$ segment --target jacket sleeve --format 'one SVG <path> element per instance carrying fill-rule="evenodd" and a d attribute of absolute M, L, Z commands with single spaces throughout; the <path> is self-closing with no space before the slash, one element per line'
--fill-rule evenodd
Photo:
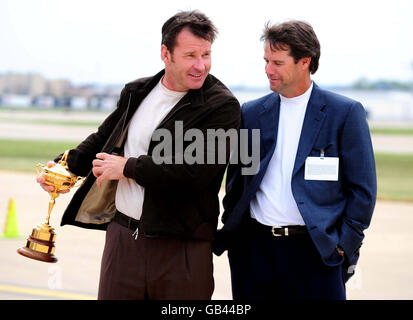
<path fill-rule="evenodd" d="M 341 166 L 343 183 L 347 192 L 347 203 L 342 220 L 340 234 L 339 245 L 344 251 L 349 260 L 356 254 L 362 243 L 364 236 L 364 231 L 369 225 L 371 220 L 375 205 L 377 190 L 376 173 L 374 155 L 370 134 L 366 118 L 366 113 L 361 103 L 355 102 L 349 112 L 342 131 L 341 140 Z"/>
<path fill-rule="evenodd" d="M 194 126 L 203 133 L 204 158 L 204 163 L 187 164 L 184 160 L 182 164 L 175 163 L 176 155 L 172 155 L 170 163 L 166 163 L 156 164 L 151 155 L 143 155 L 136 158 L 130 157 L 125 165 L 124 174 L 126 177 L 135 179 L 138 184 L 146 188 L 151 188 L 163 191 L 179 191 L 184 190 L 192 192 L 200 192 L 209 186 L 211 182 L 219 173 L 224 171 L 229 159 L 230 151 L 230 141 L 226 138 L 225 147 L 225 163 L 221 163 L 207 164 L 208 150 L 207 151 L 208 140 L 207 129 L 222 129 L 226 131 L 230 129 L 238 130 L 240 119 L 240 107 L 238 101 L 234 99 L 229 102 L 217 108 L 204 119 Z M 219 147 L 216 141 L 215 146 L 215 151 Z"/>
<path fill-rule="evenodd" d="M 70 171 L 79 176 L 86 176 L 92 168 L 92 161 L 96 158 L 96 154 L 102 151 L 103 147 L 108 141 L 115 127 L 118 123 L 123 113 L 123 109 L 120 107 L 123 99 L 125 99 L 125 89 L 123 89 L 121 93 L 120 98 L 117 103 L 117 107 L 104 121 L 98 128 L 96 132 L 91 134 L 74 149 L 70 150 L 67 161 Z M 60 160 L 63 154 L 60 154 L 54 161 L 56 162 Z"/>
<path fill-rule="evenodd" d="M 243 181 L 241 173 L 242 163 L 240 159 L 240 146 L 241 142 L 239 138 L 237 145 L 238 150 L 234 154 L 239 158 L 234 161 L 232 161 L 228 166 L 226 174 L 226 192 L 225 196 L 223 200 L 224 213 L 222 217 L 223 223 L 241 197 L 243 190 Z M 241 116 L 240 130 L 244 128 L 242 114 Z M 240 132 L 238 129 L 238 137 L 240 137 Z"/>

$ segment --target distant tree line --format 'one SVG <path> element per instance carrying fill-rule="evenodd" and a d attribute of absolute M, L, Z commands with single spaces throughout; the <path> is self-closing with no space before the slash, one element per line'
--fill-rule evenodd
<path fill-rule="evenodd" d="M 372 81 L 365 78 L 362 78 L 353 83 L 351 87 L 352 89 L 361 90 L 394 90 L 409 91 L 413 91 L 413 81 L 408 82 L 404 82 L 391 80 L 376 80 Z"/>

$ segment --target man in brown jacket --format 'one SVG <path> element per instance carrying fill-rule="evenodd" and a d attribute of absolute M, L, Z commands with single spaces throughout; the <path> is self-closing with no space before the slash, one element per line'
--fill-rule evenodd
<path fill-rule="evenodd" d="M 216 28 L 205 15 L 197 11 L 179 13 L 167 20 L 162 29 L 161 56 L 166 68 L 152 77 L 139 79 L 126 85 L 121 94 L 117 107 L 100 126 L 97 132 L 92 134 L 68 154 L 68 167 L 74 174 L 87 177 L 84 183 L 74 195 L 63 216 L 61 225 L 69 224 L 87 228 L 106 230 L 106 241 L 102 259 L 98 299 L 211 299 L 214 287 L 211 244 L 219 213 L 218 194 L 230 152 L 230 143 L 225 139 L 225 162 L 200 161 L 190 164 L 183 160 L 194 137 L 189 134 L 195 131 L 202 134 L 204 148 L 209 144 L 207 131 L 222 129 L 226 132 L 238 129 L 240 118 L 240 107 L 238 102 L 227 88 L 209 72 L 211 65 L 211 45 L 216 35 Z M 154 158 L 162 142 L 165 147 L 163 161 Z M 170 142 L 157 138 L 160 129 L 170 133 Z M 43 177 L 39 176 L 37 180 L 45 190 L 50 192 L 52 187 L 45 185 Z M 207 147 L 197 159 L 204 159 L 212 153 Z"/>

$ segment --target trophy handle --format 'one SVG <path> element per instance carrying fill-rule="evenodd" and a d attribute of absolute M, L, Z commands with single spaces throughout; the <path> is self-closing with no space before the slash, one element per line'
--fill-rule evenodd
<path fill-rule="evenodd" d="M 41 172 L 40 170 L 39 172 L 39 167 L 42 167 L 42 171 L 43 171 L 44 165 L 40 163 L 39 162 L 36 166 L 37 175 L 38 174 L 42 173 Z"/>
<path fill-rule="evenodd" d="M 78 187 L 82 185 L 84 183 L 85 179 L 85 177 L 82 177 L 78 176 L 75 184 L 74 187 Z M 79 184 L 77 183 L 80 182 Z"/>
<path fill-rule="evenodd" d="M 70 150 L 66 150 L 63 155 L 60 161 L 58 162 L 60 162 L 62 166 L 66 167 L 67 165 L 67 158 Z"/>

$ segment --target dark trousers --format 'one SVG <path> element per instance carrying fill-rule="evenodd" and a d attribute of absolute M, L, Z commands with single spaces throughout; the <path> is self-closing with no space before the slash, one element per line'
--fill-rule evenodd
<path fill-rule="evenodd" d="M 133 299 L 142 300 L 146 299 L 157 300 L 200 299 L 207 300 L 211 299 L 214 287 L 212 257 L 211 243 L 207 241 L 157 238 L 147 238 L 140 234 L 136 240 L 132 235 L 134 231 L 122 226 L 115 222 L 111 222 L 107 230 L 105 246 L 102 259 L 98 299 Z"/>
<path fill-rule="evenodd" d="M 246 227 L 239 238 L 228 252 L 231 271 L 232 291 L 234 300 L 247 299 L 254 300 L 277 299 L 322 300 L 330 299 L 339 300 L 346 300 L 345 286 L 342 275 L 341 265 L 334 267 L 325 266 L 309 235 L 299 235 L 284 237 L 274 237 L 271 233 L 253 232 Z"/>

